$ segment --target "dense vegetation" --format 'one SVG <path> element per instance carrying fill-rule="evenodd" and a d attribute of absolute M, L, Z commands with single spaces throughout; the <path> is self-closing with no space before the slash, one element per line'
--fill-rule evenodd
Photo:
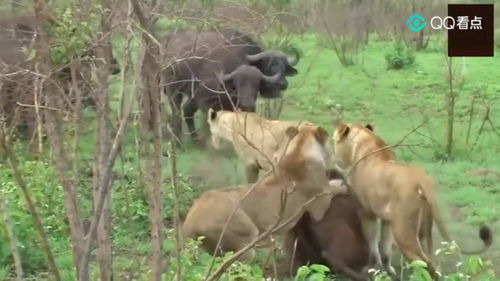
<path fill-rule="evenodd" d="M 457 243 L 464 246 L 476 243 L 476 226 L 483 223 L 491 225 L 495 234 L 500 231 L 500 158 L 500 82 L 500 58 L 447 58 L 446 53 L 446 37 L 444 33 L 426 34 L 424 46 L 416 46 L 411 34 L 368 29 L 366 40 L 349 31 L 339 32 L 334 25 L 329 31 L 330 18 L 321 26 L 310 20 L 302 26 L 279 11 L 295 12 L 301 17 L 302 1 L 273 1 L 251 1 L 245 4 L 262 13 L 261 25 L 271 24 L 269 29 L 243 22 L 243 29 L 255 29 L 267 46 L 285 48 L 292 46 L 300 50 L 299 75 L 290 79 L 291 84 L 281 101 L 259 101 L 259 112 L 283 101 L 282 111 L 273 113 L 281 119 L 305 119 L 333 130 L 331 122 L 334 112 L 342 109 L 343 119 L 373 124 L 377 132 L 390 144 L 400 144 L 394 149 L 401 161 L 415 163 L 425 168 L 438 182 L 438 192 L 443 214 Z M 46 254 L 17 177 L 21 177 L 38 212 L 62 280 L 77 280 L 63 185 L 60 174 L 55 165 L 53 147 L 44 142 L 41 149 L 14 138 L 13 142 L 2 142 L 2 160 L 0 164 L 0 281 L 16 276 L 6 222 L 10 221 L 18 247 L 26 280 L 53 280 Z M 243 171 L 230 148 L 220 151 L 200 147 L 188 141 L 181 147 L 176 147 L 167 139 L 162 139 L 160 171 L 162 175 L 164 239 L 162 257 L 167 266 L 162 280 L 176 280 L 180 271 L 184 281 L 201 280 L 221 265 L 231 254 L 216 259 L 200 249 L 196 241 L 189 242 L 180 254 L 176 250 L 175 225 L 177 214 L 182 219 L 194 198 L 207 189 L 244 183 Z M 144 161 L 143 142 L 140 104 L 134 104 L 112 172 L 111 214 L 112 268 L 114 280 L 147 280 L 151 274 L 151 204 L 149 177 L 150 163 Z M 109 115 L 111 142 L 127 110 L 128 100 L 135 100 L 136 88 L 140 84 L 141 30 L 132 15 L 127 15 L 126 3 L 109 1 L 98 5 L 92 1 L 92 8 L 82 15 L 82 6 L 72 2 L 52 1 L 50 8 L 62 24 L 52 30 L 54 37 L 51 56 L 54 63 L 65 64 L 84 47 L 84 42 L 91 41 L 100 27 L 99 16 L 111 2 L 111 10 L 116 9 L 115 28 L 110 36 L 114 55 L 120 63 L 123 73 L 109 77 Z M 100 113 L 92 107 L 81 109 L 79 124 L 76 128 L 73 118 L 64 119 L 63 140 L 71 165 L 68 171 L 77 189 L 80 214 L 84 227 L 92 220 L 94 204 L 95 173 L 102 172 L 96 163 Z M 497 243 L 482 257 L 464 257 L 457 254 L 455 245 L 436 244 L 441 250 L 437 257 L 449 280 L 496 280 L 495 274 L 500 275 L 500 248 Z M 275 274 L 273 268 L 286 268 L 281 248 L 275 250 L 263 250 L 253 264 L 233 263 L 221 280 L 262 280 Z M 208 15 L 187 10 L 185 18 L 178 10 L 182 3 L 163 6 L 154 30 L 157 36 L 178 27 L 203 27 L 203 20 L 197 21 L 191 17 Z M 243 11 L 234 7 L 234 12 L 218 1 L 185 4 L 214 11 L 217 20 Z M 328 270 L 317 265 L 299 269 L 295 280 L 327 280 Z M 420 263 L 402 264 L 402 268 L 412 268 L 412 280 L 429 280 Z M 380 1 L 393 10 L 411 8 L 411 1 Z M 90 265 L 90 280 L 99 280 L 99 263 L 92 257 Z M 315 1 L 318 7 L 342 6 L 351 1 Z M 450 92 L 454 95 L 453 128 L 449 127 Z M 449 129 L 454 131 L 451 143 L 447 137 Z M 205 122 L 199 113 L 198 128 Z M 385 280 L 384 273 L 379 273 L 376 280 Z M 439 6 L 441 1 L 426 1 Z M 265 15 L 263 7 L 272 7 Z M 270 19 L 278 13 L 276 23 Z M 364 6 L 365 1 L 352 1 Z M 393 25 L 404 25 L 404 20 Z"/>

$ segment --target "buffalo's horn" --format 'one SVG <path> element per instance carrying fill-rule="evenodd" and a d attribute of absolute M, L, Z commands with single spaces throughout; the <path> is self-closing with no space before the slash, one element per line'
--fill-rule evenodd
<path fill-rule="evenodd" d="M 241 66 L 235 69 L 235 70 L 228 74 L 223 74 L 221 77 L 223 81 L 227 81 L 232 79 L 235 74 L 240 71 L 241 67 Z"/>
<path fill-rule="evenodd" d="M 263 80 L 267 82 L 272 84 L 278 82 L 281 76 L 281 73 L 279 72 L 274 75 L 270 76 L 266 75 L 263 73 L 261 73 L 261 76 Z"/>
<path fill-rule="evenodd" d="M 267 57 L 278 56 L 283 56 L 285 55 L 280 52 L 270 50 L 266 51 L 264 51 L 257 54 L 252 55 L 248 55 L 246 56 L 249 62 L 256 62 L 262 59 Z"/>

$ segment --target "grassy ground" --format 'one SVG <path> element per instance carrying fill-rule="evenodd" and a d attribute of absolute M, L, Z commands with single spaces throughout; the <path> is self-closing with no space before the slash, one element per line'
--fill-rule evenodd
<path fill-rule="evenodd" d="M 361 63 L 347 68 L 341 65 L 333 51 L 325 47 L 312 35 L 294 38 L 294 43 L 304 52 L 299 67 L 300 74 L 291 79 L 291 86 L 286 93 L 281 119 L 303 119 L 317 123 L 332 131 L 330 107 L 340 103 L 344 108 L 344 120 L 372 123 L 377 131 L 389 144 L 397 143 L 415 128 L 420 127 L 402 142 L 407 146 L 397 148 L 396 153 L 402 161 L 415 163 L 425 168 L 438 182 L 438 192 L 442 211 L 453 237 L 464 247 L 478 245 L 477 226 L 481 223 L 490 223 L 497 234 L 500 230 L 500 210 L 497 206 L 500 202 L 500 178 L 494 175 L 469 175 L 478 169 L 490 169 L 500 171 L 500 161 L 497 156 L 500 152 L 500 137 L 487 125 L 473 148 L 485 111 L 482 105 L 476 105 L 472 118 L 469 141 L 466 145 L 466 137 L 469 120 L 471 96 L 478 93 L 495 105 L 499 105 L 500 85 L 497 81 L 500 76 L 500 58 L 455 58 L 452 63 L 463 82 L 456 87 L 457 94 L 456 115 L 453 159 L 446 161 L 445 152 L 446 116 L 443 110 L 445 103 L 444 94 L 449 90 L 446 74 L 446 59 L 438 40 L 432 40 L 428 50 L 416 53 L 416 63 L 411 67 L 401 70 L 388 70 L 384 55 L 392 49 L 392 42 L 377 42 L 375 37 L 359 56 Z M 208 187 L 243 182 L 243 172 L 229 150 L 222 156 L 204 152 L 192 147 L 183 153 L 179 160 L 181 169 L 188 174 L 197 175 Z M 496 267 L 500 269 L 500 247 L 496 245 L 485 256 L 492 259 Z M 494 107 L 490 118 L 500 131 L 500 112 Z"/>

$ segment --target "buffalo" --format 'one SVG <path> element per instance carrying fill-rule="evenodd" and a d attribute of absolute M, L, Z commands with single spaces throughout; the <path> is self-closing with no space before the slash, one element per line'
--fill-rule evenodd
<path fill-rule="evenodd" d="M 289 87 L 286 77 L 296 75 L 297 71 L 294 67 L 299 61 L 299 54 L 294 50 L 293 57 L 289 57 L 284 53 L 280 51 L 265 50 L 249 36 L 235 29 L 228 28 L 220 30 L 199 32 L 186 30 L 171 34 L 166 39 L 166 54 L 169 65 L 165 72 L 165 91 L 169 99 L 171 111 L 171 128 L 174 135 L 179 138 L 182 128 L 181 106 L 185 96 L 187 98 L 182 109 L 187 127 L 190 134 L 197 139 L 194 123 L 194 115 L 199 108 L 206 113 L 210 107 L 215 110 L 232 110 L 255 111 L 257 94 L 265 98 L 275 98 L 280 96 L 282 91 Z"/>
<path fill-rule="evenodd" d="M 303 215 L 294 228 L 288 232 L 285 241 L 285 246 L 290 260 L 291 274 L 295 273 L 300 266 L 310 264 L 323 264 L 328 266 L 332 272 L 342 273 L 357 281 L 364 281 L 369 279 L 367 273 L 363 270 L 368 266 L 369 260 L 369 245 L 362 228 L 361 213 L 361 204 L 353 194 L 347 193 L 345 194 L 337 195 L 332 198 L 330 207 L 326 212 L 322 220 L 318 222 L 313 221 L 307 213 Z M 344 179 L 338 170 L 329 170 L 329 179 Z"/>
<path fill-rule="evenodd" d="M 0 112 L 4 120 L 10 125 L 15 125 L 21 134 L 21 138 L 28 139 L 32 138 L 35 131 L 34 127 L 36 118 L 35 111 L 33 107 L 34 103 L 34 93 L 33 95 L 35 76 L 31 71 L 34 71 L 34 61 L 27 55 L 32 46 L 33 41 L 35 34 L 35 22 L 33 16 L 4 17 L 4 16 L 0 18 L 0 72 L 3 76 L 0 82 Z M 91 48 L 80 55 L 81 64 L 76 73 L 76 80 L 81 91 L 83 105 L 95 105 L 95 102 L 91 95 L 90 81 L 91 71 L 91 62 L 94 52 Z M 59 85 L 65 94 L 64 99 L 67 103 L 74 103 L 74 97 L 70 88 L 72 84 L 72 78 L 69 64 L 56 69 L 52 76 Z M 111 74 L 117 74 L 120 70 L 117 60 L 111 55 Z M 51 24 L 57 24 L 56 22 L 50 21 Z"/>

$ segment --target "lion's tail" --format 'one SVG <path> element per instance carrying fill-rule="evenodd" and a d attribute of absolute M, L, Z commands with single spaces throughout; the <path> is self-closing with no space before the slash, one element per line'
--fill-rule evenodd
<path fill-rule="evenodd" d="M 447 241 L 452 241 L 451 237 L 447 229 L 439 211 L 433 190 L 428 187 L 424 186 L 421 183 L 418 188 L 419 194 L 423 195 L 430 206 L 433 219 L 436 224 L 439 231 L 442 237 Z M 472 254 L 479 254 L 485 251 L 492 245 L 493 239 L 491 230 L 487 225 L 482 225 L 479 229 L 479 237 L 483 242 L 483 248 L 476 250 L 461 250 L 461 253 L 469 255 Z"/>

